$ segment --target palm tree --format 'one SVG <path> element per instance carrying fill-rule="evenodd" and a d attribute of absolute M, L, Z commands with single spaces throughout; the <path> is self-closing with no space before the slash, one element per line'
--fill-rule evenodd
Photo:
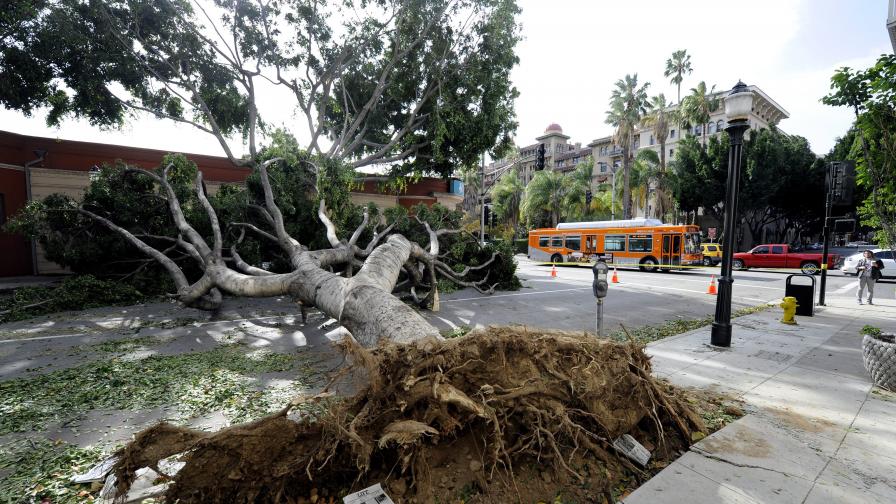
<path fill-rule="evenodd" d="M 681 109 L 671 109 L 669 104 L 662 93 L 651 98 L 648 112 L 642 120 L 642 125 L 650 128 L 653 135 L 659 144 L 659 172 L 656 177 L 656 189 L 657 215 L 662 219 L 669 207 L 665 184 L 667 164 L 666 159 L 666 142 L 668 138 L 669 124 L 681 124 Z"/>
<path fill-rule="evenodd" d="M 691 74 L 693 70 L 691 65 L 690 58 L 686 50 L 678 50 L 673 53 L 671 58 L 666 61 L 666 68 L 663 76 L 670 78 L 670 82 L 676 85 L 678 90 L 678 104 L 681 104 L 681 98 L 680 89 L 685 74 Z"/>
<path fill-rule="evenodd" d="M 584 220 L 590 213 L 590 209 L 586 202 L 585 192 L 592 189 L 593 173 L 593 158 L 589 158 L 578 164 L 572 173 L 564 177 L 564 182 L 566 186 L 564 198 L 564 212 L 567 218 L 577 220 Z"/>
<path fill-rule="evenodd" d="M 631 219 L 630 184 L 630 155 L 635 129 L 646 112 L 648 82 L 638 88 L 637 74 L 627 75 L 615 83 L 616 87 L 611 94 L 610 109 L 607 113 L 606 123 L 616 128 L 613 137 L 613 142 L 622 149 L 623 163 L 623 219 Z"/>
<path fill-rule="evenodd" d="M 653 135 L 660 146 L 659 154 L 661 170 L 665 171 L 666 167 L 665 149 L 666 141 L 668 138 L 670 124 L 677 124 L 680 120 L 680 111 L 675 109 L 670 109 L 671 105 L 667 101 L 662 93 L 651 98 L 648 105 L 648 109 L 646 114 L 641 121 L 642 126 L 650 128 Z"/>
<path fill-rule="evenodd" d="M 470 215 L 476 214 L 480 204 L 480 196 L 482 188 L 482 179 L 480 167 L 473 165 L 466 165 L 461 167 L 460 171 L 460 175 L 465 187 L 465 197 L 463 203 L 463 209 Z"/>
<path fill-rule="evenodd" d="M 538 213 L 543 211 L 549 213 L 553 228 L 559 223 L 568 186 L 568 183 L 564 183 L 564 176 L 559 172 L 552 170 L 543 170 L 535 173 L 532 180 L 526 187 L 521 208 L 523 214 L 529 222 L 536 220 Z"/>
<path fill-rule="evenodd" d="M 705 82 L 701 81 L 696 87 L 691 89 L 691 94 L 687 97 L 682 104 L 682 114 L 685 120 L 693 125 L 700 124 L 702 132 L 702 145 L 706 145 L 707 124 L 712 114 L 719 108 L 720 100 L 714 96 L 714 86 L 708 90 Z"/>
<path fill-rule="evenodd" d="M 509 221 L 515 235 L 518 227 L 520 212 L 520 208 L 525 188 L 518 174 L 517 168 L 515 167 L 505 172 L 494 186 L 490 190 L 494 210 L 500 219 Z"/>
<path fill-rule="evenodd" d="M 651 218 L 648 214 L 649 196 L 651 188 L 656 188 L 657 184 L 657 179 L 660 173 L 659 160 L 656 152 L 652 150 L 646 149 L 638 152 L 632 167 L 632 175 L 633 199 L 636 206 L 643 209 L 645 218 Z"/>

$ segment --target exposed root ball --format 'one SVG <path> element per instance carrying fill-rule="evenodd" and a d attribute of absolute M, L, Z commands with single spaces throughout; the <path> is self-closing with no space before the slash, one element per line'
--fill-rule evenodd
<path fill-rule="evenodd" d="M 584 335 L 513 328 L 492 328 L 460 338 L 423 345 L 386 345 L 372 351 L 350 346 L 356 380 L 367 384 L 353 397 L 331 403 L 317 420 L 292 421 L 285 410 L 279 414 L 209 435 L 161 425 L 142 433 L 135 442 L 124 449 L 116 472 L 124 490 L 137 468 L 182 451 L 186 466 L 177 474 L 166 496 L 168 502 L 295 502 L 340 500 L 344 494 L 382 481 L 393 499 L 405 502 L 445 502 L 465 495 L 468 502 L 531 502 L 551 499 L 559 493 L 590 502 L 609 500 L 611 490 L 622 477 L 644 479 L 648 474 L 612 449 L 612 441 L 626 432 L 653 451 L 654 459 L 667 460 L 689 445 L 692 430 L 705 430 L 700 419 L 663 384 L 651 378 L 649 359 L 638 345 L 605 342 Z"/>

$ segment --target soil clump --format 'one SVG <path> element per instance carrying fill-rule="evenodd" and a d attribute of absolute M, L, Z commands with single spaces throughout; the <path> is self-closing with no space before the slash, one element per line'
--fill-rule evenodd
<path fill-rule="evenodd" d="M 353 396 L 337 399 L 323 395 L 297 400 L 277 414 L 209 434 L 162 423 L 140 433 L 121 453 L 116 469 L 118 495 L 124 495 L 141 467 L 157 468 L 159 459 L 176 456 L 186 464 L 171 478 L 164 501 L 187 503 L 271 503 L 342 502 L 342 496 L 379 482 L 396 503 L 474 502 L 529 503 L 543 501 L 614 502 L 620 489 L 644 481 L 687 449 L 695 434 L 707 431 L 701 418 L 671 386 L 652 377 L 650 361 L 640 344 L 607 342 L 586 334 L 495 326 L 446 341 L 383 345 L 370 351 L 348 342 L 342 346 L 353 363 L 345 369 L 361 387 Z M 612 442 L 627 433 L 652 452 L 651 461 L 643 468 L 616 450 Z M 319 414 L 297 418 L 292 408 L 306 401 L 320 401 Z"/>

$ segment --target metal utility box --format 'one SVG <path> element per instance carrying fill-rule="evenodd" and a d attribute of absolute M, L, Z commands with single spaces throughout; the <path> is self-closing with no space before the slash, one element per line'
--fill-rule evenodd
<path fill-rule="evenodd" d="M 813 316 L 815 303 L 815 278 L 813 275 L 799 274 L 793 274 L 786 277 L 785 292 L 785 297 L 791 296 L 797 299 L 796 315 L 805 316 Z M 800 283 L 793 283 L 794 277 L 801 278 L 809 280 L 810 284 Z"/>

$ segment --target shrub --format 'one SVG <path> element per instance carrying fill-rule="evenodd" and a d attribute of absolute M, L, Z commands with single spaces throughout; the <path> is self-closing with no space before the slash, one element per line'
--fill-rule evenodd
<path fill-rule="evenodd" d="M 83 275 L 67 278 L 57 287 L 25 287 L 17 289 L 12 296 L 0 301 L 0 322 L 24 319 L 43 314 L 69 310 L 79 310 L 114 305 L 124 305 L 136 303 L 144 300 L 146 296 L 132 286 L 121 282 L 100 280 L 91 275 Z"/>
<path fill-rule="evenodd" d="M 864 325 L 862 328 L 860 333 L 864 335 L 868 335 L 874 337 L 879 337 L 882 333 L 881 329 L 870 325 Z"/>

